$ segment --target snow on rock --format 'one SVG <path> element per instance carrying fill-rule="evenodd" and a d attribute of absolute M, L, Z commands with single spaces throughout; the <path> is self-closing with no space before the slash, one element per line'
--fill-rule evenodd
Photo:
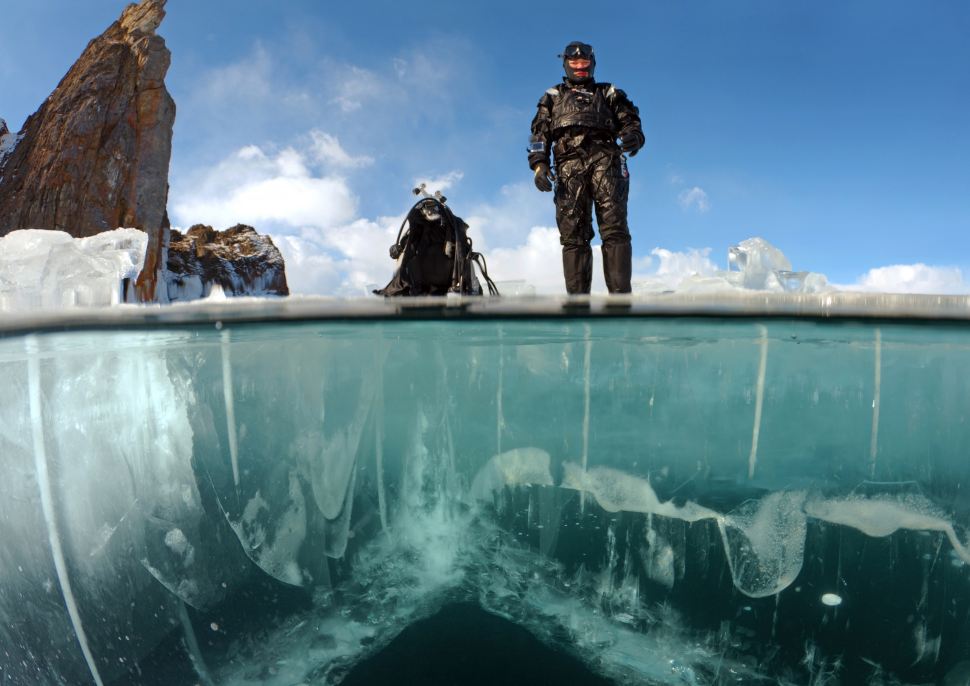
<path fill-rule="evenodd" d="M 3 165 L 6 158 L 13 149 L 18 141 L 17 137 L 9 131 L 6 121 L 0 117 L 0 172 L 2 172 Z M 2 173 L 0 173 L 0 181 L 2 181 Z"/>
<path fill-rule="evenodd" d="M 33 229 L 19 230 L 0 237 L 0 311 L 52 310 L 74 307 L 101 307 L 136 301 L 133 285 L 144 261 L 149 238 L 145 232 L 128 228 L 104 232 L 87 238 L 74 238 L 65 232 Z M 194 227 L 185 235 L 173 230 L 161 298 L 163 302 L 182 301 L 222 294 L 227 295 L 288 295 L 283 258 L 269 237 L 260 235 L 252 227 L 238 226 L 223 232 L 215 231 L 208 227 Z"/>
<path fill-rule="evenodd" d="M 258 234 L 251 226 L 240 225 L 218 232 L 209 226 L 195 225 L 184 234 L 175 229 L 171 230 L 166 273 L 168 301 L 177 301 L 208 297 L 214 291 L 228 296 L 245 295 L 289 295 L 282 256 L 270 237 Z"/>
<path fill-rule="evenodd" d="M 141 266 L 147 242 L 147 235 L 139 230 L 122 228 L 85 238 L 72 238 L 67 232 L 30 229 L 14 231 L 0 238 L 0 311 L 26 311 L 40 309 L 56 309 L 74 306 L 105 306 L 125 302 L 125 284 L 136 277 Z"/>

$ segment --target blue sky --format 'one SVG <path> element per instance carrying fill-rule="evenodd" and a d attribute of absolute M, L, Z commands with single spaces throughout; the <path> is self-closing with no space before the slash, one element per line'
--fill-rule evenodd
<path fill-rule="evenodd" d="M 250 222 L 280 243 L 300 291 L 352 293 L 390 277 L 389 238 L 412 199 L 407 190 L 422 177 L 444 185 L 453 208 L 473 225 L 473 237 L 503 278 L 524 278 L 559 287 L 552 198 L 534 190 L 523 152 L 536 100 L 562 76 L 557 54 L 570 39 L 587 40 L 597 51 L 597 78 L 623 87 L 640 109 L 648 145 L 631 163 L 630 217 L 639 274 L 664 269 L 663 255 L 678 255 L 679 265 L 725 266 L 727 247 L 756 234 L 782 249 L 795 267 L 825 273 L 834 283 L 899 290 L 922 280 L 924 289 L 970 292 L 970 136 L 970 3 L 945 2 L 651 1 L 604 11 L 586 3 L 344 3 L 304 0 L 241 2 L 170 0 L 161 30 L 174 56 L 167 83 L 178 105 L 171 174 L 170 208 L 174 224 Z M 87 43 L 117 17 L 125 3 L 106 0 L 41 0 L 31 3 L 5 3 L 0 24 L 0 113 L 14 130 L 39 106 Z M 919 263 L 928 266 L 876 273 L 869 270 Z"/>

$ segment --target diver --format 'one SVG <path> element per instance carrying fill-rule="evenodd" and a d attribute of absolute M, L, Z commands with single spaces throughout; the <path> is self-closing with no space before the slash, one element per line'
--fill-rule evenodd
<path fill-rule="evenodd" d="M 528 159 L 536 187 L 543 192 L 555 191 L 556 218 L 562 247 L 564 276 L 567 292 L 571 294 L 590 293 L 592 274 L 592 211 L 594 206 L 601 239 L 605 282 L 610 293 L 631 293 L 632 250 L 627 218 L 629 175 L 624 154 L 635 155 L 645 143 L 638 110 L 623 91 L 609 83 L 596 83 L 593 78 L 596 61 L 593 47 L 581 42 L 571 42 L 561 55 L 565 72 L 563 82 L 547 90 L 539 101 L 532 125 Z M 550 154 L 555 158 L 555 175 L 550 170 Z"/>

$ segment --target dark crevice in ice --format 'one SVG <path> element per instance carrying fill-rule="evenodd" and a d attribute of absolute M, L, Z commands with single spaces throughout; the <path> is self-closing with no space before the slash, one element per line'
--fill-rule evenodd
<path fill-rule="evenodd" d="M 406 628 L 381 651 L 356 665 L 341 682 L 341 686 L 453 686 L 459 684 L 470 686 L 561 684 L 576 686 L 608 686 L 614 683 L 593 673 L 577 658 L 546 646 L 528 631 L 512 622 L 485 611 L 475 603 L 465 602 L 446 605 L 431 617 L 417 621 Z"/>

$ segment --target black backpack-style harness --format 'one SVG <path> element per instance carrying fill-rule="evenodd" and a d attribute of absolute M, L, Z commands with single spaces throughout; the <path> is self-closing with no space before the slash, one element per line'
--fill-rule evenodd
<path fill-rule="evenodd" d="M 433 196 L 427 195 L 422 187 L 413 191 L 426 196 L 413 205 L 402 223 L 395 244 L 390 247 L 390 257 L 398 262 L 397 268 L 390 282 L 383 289 L 375 290 L 374 294 L 386 296 L 410 296 L 458 294 L 467 295 L 483 295 L 483 289 L 473 270 L 473 263 L 477 264 L 491 295 L 499 295 L 494 282 L 489 278 L 484 257 L 472 249 L 472 242 L 467 233 L 469 226 L 446 205 L 446 198 L 438 192 Z"/>

